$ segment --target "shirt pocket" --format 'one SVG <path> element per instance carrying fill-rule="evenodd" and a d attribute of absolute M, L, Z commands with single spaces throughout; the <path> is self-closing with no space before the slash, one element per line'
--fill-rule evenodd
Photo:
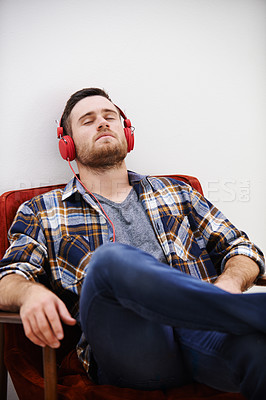
<path fill-rule="evenodd" d="M 175 252 L 176 256 L 185 261 L 192 261 L 199 258 L 204 250 L 204 246 L 201 239 L 198 236 L 191 228 L 188 217 L 186 216 L 176 216 L 172 215 L 164 215 L 164 222 L 166 225 L 167 230 L 166 234 L 170 245 L 171 252 Z"/>
<path fill-rule="evenodd" d="M 56 283 L 64 289 L 69 290 L 77 294 L 80 294 L 82 284 L 86 274 L 86 270 L 90 259 L 92 254 L 90 248 L 89 241 L 83 236 L 78 235 L 72 236 L 64 235 L 61 239 L 58 245 L 58 249 L 56 257 L 57 264 L 56 279 Z"/>

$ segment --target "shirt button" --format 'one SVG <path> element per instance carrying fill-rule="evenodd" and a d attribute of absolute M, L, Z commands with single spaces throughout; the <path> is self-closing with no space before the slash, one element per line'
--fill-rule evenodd
<path fill-rule="evenodd" d="M 113 237 L 110 237 L 109 241 L 112 242 L 113 242 Z"/>

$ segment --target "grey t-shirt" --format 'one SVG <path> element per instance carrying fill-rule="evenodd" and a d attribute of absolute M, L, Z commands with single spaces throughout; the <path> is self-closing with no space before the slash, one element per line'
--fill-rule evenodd
<path fill-rule="evenodd" d="M 143 250 L 152 255 L 161 262 L 167 263 L 167 260 L 159 243 L 147 214 L 138 198 L 137 194 L 133 188 L 132 188 L 126 199 L 121 203 L 114 202 L 98 194 L 94 194 L 100 202 L 104 210 L 115 226 L 116 242 L 127 244 Z"/>

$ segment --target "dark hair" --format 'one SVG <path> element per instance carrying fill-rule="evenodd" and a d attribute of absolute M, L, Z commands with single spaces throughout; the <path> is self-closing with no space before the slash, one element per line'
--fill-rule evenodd
<path fill-rule="evenodd" d="M 87 97 L 94 96 L 101 96 L 106 98 L 110 101 L 112 102 L 112 101 L 107 93 L 103 90 L 99 88 L 85 88 L 74 93 L 69 99 L 66 104 L 63 114 L 62 114 L 60 126 L 63 127 L 64 135 L 68 135 L 72 136 L 71 124 L 70 117 L 71 112 L 75 105 L 81 100 Z"/>

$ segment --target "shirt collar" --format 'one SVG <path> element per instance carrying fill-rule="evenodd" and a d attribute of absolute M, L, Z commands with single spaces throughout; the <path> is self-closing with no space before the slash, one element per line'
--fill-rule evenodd
<path fill-rule="evenodd" d="M 76 177 L 73 177 L 67 184 L 64 189 L 63 191 L 62 198 L 63 201 L 67 199 L 73 195 L 74 194 L 78 192 L 78 189 L 76 184 L 77 180 Z"/>
<path fill-rule="evenodd" d="M 130 185 L 133 186 L 138 183 L 146 177 L 146 175 L 142 175 L 128 170 L 128 176 Z"/>
<path fill-rule="evenodd" d="M 82 195 L 84 195 L 85 191 L 83 187 L 78 181 L 75 176 L 67 183 L 63 191 L 62 198 L 63 201 L 67 199 L 77 192 L 81 194 Z M 133 186 L 138 183 L 146 177 L 145 175 L 138 174 L 132 171 L 128 171 L 129 182 L 131 186 Z"/>

